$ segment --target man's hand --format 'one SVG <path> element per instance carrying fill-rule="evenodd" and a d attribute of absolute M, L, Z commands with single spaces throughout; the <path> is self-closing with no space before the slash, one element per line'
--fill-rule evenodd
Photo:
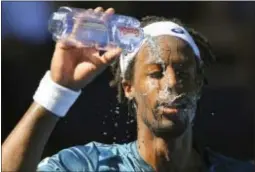
<path fill-rule="evenodd" d="M 45 108 L 34 101 L 30 107 L 5 141 L 2 146 L 2 167 L 3 171 L 36 171 L 37 165 L 41 159 L 42 153 L 46 143 L 58 120 L 58 118 Z M 57 42 L 51 65 L 51 78 L 57 83 L 68 88 L 75 90 L 79 90 L 91 81 L 98 74 L 104 70 L 115 58 L 119 56 L 121 51 L 119 48 L 111 49 L 102 55 L 99 55 L 99 51 L 94 48 L 85 48 L 78 43 L 73 46 L 69 46 L 61 42 Z M 104 17 L 113 14 L 114 10 L 111 8 L 106 11 Z M 94 12 L 103 12 L 103 8 L 97 7 Z M 77 22 L 73 28 L 77 27 Z M 73 33 L 78 29 L 74 29 Z"/>
<path fill-rule="evenodd" d="M 90 82 L 110 64 L 113 60 L 119 56 L 121 52 L 121 48 L 112 48 L 104 53 L 103 55 L 100 55 L 98 50 L 94 47 L 84 47 L 80 42 L 75 42 L 72 46 L 68 45 L 63 42 L 57 42 L 51 65 L 51 74 L 52 80 L 61 85 L 74 90 L 78 90 L 84 87 Z M 105 17 L 114 14 L 114 8 L 110 8 L 105 11 Z M 103 7 L 98 7 L 93 11 L 98 12 L 103 12 Z M 77 29 L 76 29 L 79 22 L 78 20 L 74 27 L 72 35 L 74 35 Z"/>

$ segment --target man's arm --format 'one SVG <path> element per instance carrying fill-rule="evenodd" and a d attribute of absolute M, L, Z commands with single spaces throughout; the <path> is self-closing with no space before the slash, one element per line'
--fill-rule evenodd
<path fill-rule="evenodd" d="M 21 120 L 5 141 L 2 146 L 2 171 L 35 171 L 37 165 L 41 158 L 43 150 L 58 120 L 58 117 L 54 115 L 43 107 L 34 102 L 27 111 Z"/>
<path fill-rule="evenodd" d="M 41 82 L 34 98 L 36 100 L 27 111 L 22 119 L 8 137 L 2 146 L 2 167 L 3 171 L 26 171 L 24 172 L 36 171 L 36 168 L 40 160 L 44 147 L 55 125 L 58 120 L 58 116 L 64 116 L 76 98 L 77 92 L 75 92 L 82 89 L 109 65 L 114 59 L 120 55 L 122 49 L 116 48 L 110 49 L 101 56 L 98 50 L 94 48 L 88 48 L 78 45 L 68 45 L 58 42 L 55 49 L 51 63 L 51 68 L 45 80 Z M 114 13 L 114 9 L 110 8 L 105 13 L 106 15 L 110 15 Z M 75 26 L 70 38 L 75 37 L 75 32 L 78 27 Z M 102 7 L 98 7 L 93 11 L 98 12 L 103 11 Z"/>

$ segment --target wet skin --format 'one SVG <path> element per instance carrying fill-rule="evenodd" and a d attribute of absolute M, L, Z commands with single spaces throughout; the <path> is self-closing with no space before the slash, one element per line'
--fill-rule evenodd
<path fill-rule="evenodd" d="M 185 96 L 191 94 L 196 95 L 199 88 L 195 81 L 197 80 L 196 65 L 195 56 L 190 46 L 186 42 L 181 40 L 181 39 L 169 36 L 160 36 L 149 42 L 149 41 L 143 46 L 137 55 L 134 70 L 134 76 L 130 86 L 128 96 L 134 98 L 137 106 L 137 115 L 141 117 L 142 121 L 156 134 L 164 133 L 165 132 L 178 136 L 184 132 L 186 124 L 189 120 L 189 109 L 193 108 L 195 102 L 191 100 L 189 96 Z"/>
<path fill-rule="evenodd" d="M 190 130 L 190 125 L 195 113 L 199 90 L 200 90 L 201 86 L 198 81 L 196 58 L 190 46 L 185 42 L 178 38 L 164 35 L 152 39 L 144 44 L 138 53 L 135 59 L 134 70 L 134 75 L 131 81 L 123 80 L 123 87 L 127 98 L 134 100 L 136 106 L 138 133 L 138 148 L 141 155 L 145 161 L 149 164 L 157 171 L 168 171 L 173 168 L 172 160 L 177 158 L 176 157 L 173 152 L 176 152 L 176 141 L 180 136 L 184 134 L 186 129 Z M 185 142 L 189 146 L 183 146 L 189 149 L 192 141 L 185 141 L 185 139 L 190 138 L 190 134 L 183 136 L 181 142 Z M 177 152 L 178 155 L 189 157 L 187 151 L 185 152 Z"/>

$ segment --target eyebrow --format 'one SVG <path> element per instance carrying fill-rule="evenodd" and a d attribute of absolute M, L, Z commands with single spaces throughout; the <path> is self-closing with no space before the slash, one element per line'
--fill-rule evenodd
<path fill-rule="evenodd" d="M 164 60 L 156 56 L 155 58 L 155 56 L 151 57 L 147 56 L 146 61 L 145 59 L 145 64 L 150 65 L 161 65 L 165 63 Z"/>
<path fill-rule="evenodd" d="M 148 62 L 146 62 L 146 65 L 162 65 L 166 63 L 162 61 L 158 61 L 154 60 L 152 62 L 152 60 Z"/>

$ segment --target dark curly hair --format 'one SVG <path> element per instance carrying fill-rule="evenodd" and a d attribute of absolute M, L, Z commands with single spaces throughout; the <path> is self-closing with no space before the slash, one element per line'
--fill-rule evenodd
<path fill-rule="evenodd" d="M 202 62 L 203 62 L 201 67 L 201 65 L 197 68 L 198 72 L 198 73 L 202 75 L 205 82 L 204 69 L 205 67 L 209 65 L 216 60 L 212 50 L 211 46 L 208 40 L 202 35 L 198 32 L 193 29 L 186 26 L 178 19 L 174 18 L 172 19 L 168 19 L 164 17 L 150 16 L 148 16 L 141 19 L 141 26 L 143 27 L 155 22 L 164 21 L 171 21 L 183 27 L 187 30 L 194 40 L 198 47 L 200 51 Z M 122 80 L 120 68 L 119 63 L 119 58 L 117 58 L 112 64 L 111 66 L 112 72 L 114 76 L 113 80 L 110 82 L 110 86 L 113 87 L 117 87 L 118 91 L 117 100 L 118 98 L 119 103 L 126 103 L 127 99 L 125 97 L 121 82 Z M 127 72 L 126 72 L 124 77 L 129 80 L 132 80 L 133 77 L 135 60 L 132 60 L 132 61 L 127 68 Z M 198 60 L 197 63 L 198 65 Z"/>

